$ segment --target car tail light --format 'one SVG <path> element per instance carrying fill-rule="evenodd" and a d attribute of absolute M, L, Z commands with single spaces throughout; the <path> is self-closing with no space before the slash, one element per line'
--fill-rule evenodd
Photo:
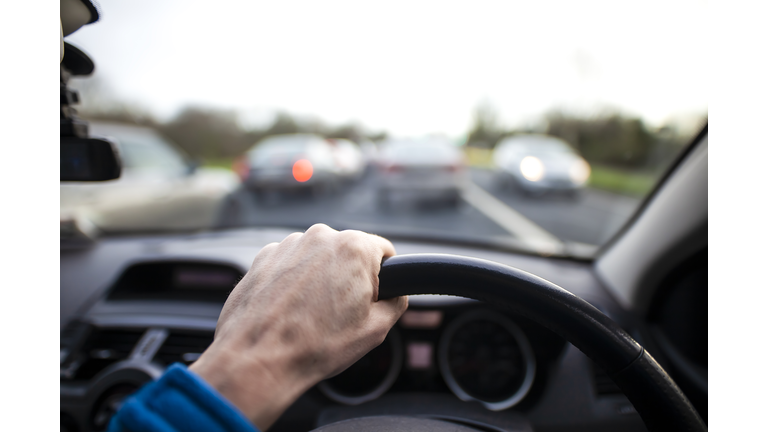
<path fill-rule="evenodd" d="M 400 165 L 395 165 L 393 164 L 386 167 L 385 171 L 389 173 L 396 173 L 404 171 L 404 167 Z"/>
<path fill-rule="evenodd" d="M 450 165 L 445 169 L 450 172 L 459 172 L 463 169 L 462 165 L 458 164 L 452 164 L 454 165 Z"/>
<path fill-rule="evenodd" d="M 294 177 L 297 181 L 302 183 L 307 181 L 312 178 L 313 172 L 313 167 L 310 161 L 306 159 L 300 159 L 295 162 L 293 166 L 292 171 Z"/>
<path fill-rule="evenodd" d="M 232 168 L 233 170 L 238 176 L 242 182 L 246 181 L 250 173 L 250 166 L 246 156 L 240 156 L 233 161 Z"/>

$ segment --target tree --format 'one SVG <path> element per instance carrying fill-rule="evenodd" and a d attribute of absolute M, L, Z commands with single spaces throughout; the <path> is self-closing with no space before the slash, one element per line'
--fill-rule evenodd
<path fill-rule="evenodd" d="M 610 112 L 594 117 L 581 117 L 570 115 L 560 111 L 554 111 L 546 115 L 548 125 L 546 133 L 560 138 L 570 143 L 590 162 L 627 168 L 646 168 L 650 163 L 651 155 L 655 146 L 659 144 L 658 140 L 641 119 L 616 112 Z"/>
<path fill-rule="evenodd" d="M 479 104 L 474 111 L 474 122 L 467 139 L 467 145 L 482 148 L 493 148 L 497 143 L 503 134 L 498 124 L 498 116 L 496 110 L 489 102 L 486 101 Z"/>
<path fill-rule="evenodd" d="M 170 121 L 157 127 L 161 133 L 168 137 L 195 158 L 208 159 L 231 157 L 242 152 L 244 144 L 243 139 L 244 132 L 240 129 L 235 112 L 231 111 L 190 106 L 183 109 Z"/>

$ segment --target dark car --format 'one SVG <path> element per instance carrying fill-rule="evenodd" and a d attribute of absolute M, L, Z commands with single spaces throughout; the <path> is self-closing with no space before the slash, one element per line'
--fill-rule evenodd
<path fill-rule="evenodd" d="M 319 136 L 308 134 L 287 134 L 268 137 L 258 143 L 246 153 L 242 160 L 243 182 L 246 187 L 256 194 L 272 191 L 294 191 L 298 189 L 310 190 L 316 194 L 326 192 L 336 187 L 341 180 L 341 174 L 337 163 L 334 149 L 328 141 Z"/>

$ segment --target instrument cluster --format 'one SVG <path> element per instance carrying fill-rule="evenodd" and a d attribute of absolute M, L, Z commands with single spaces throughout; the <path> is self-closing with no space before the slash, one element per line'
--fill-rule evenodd
<path fill-rule="evenodd" d="M 490 410 L 497 411 L 508 409 L 522 402 L 531 392 L 537 381 L 544 379 L 543 365 L 553 360 L 564 346 L 563 340 L 543 328 L 523 318 L 510 316 L 501 311 L 485 306 L 439 309 L 409 309 L 391 331 L 383 343 L 341 374 L 320 383 L 317 388 L 331 400 L 348 405 L 356 405 L 376 399 L 386 392 L 450 392 L 463 401 L 477 401 Z"/>

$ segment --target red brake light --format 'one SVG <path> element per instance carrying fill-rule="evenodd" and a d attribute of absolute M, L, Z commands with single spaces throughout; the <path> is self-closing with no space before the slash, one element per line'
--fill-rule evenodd
<path fill-rule="evenodd" d="M 457 172 L 461 171 L 462 167 L 460 164 L 455 164 L 447 167 L 447 170 L 450 172 Z"/>
<path fill-rule="evenodd" d="M 294 177 L 297 181 L 302 183 L 308 181 L 312 177 L 313 173 L 313 167 L 310 161 L 306 159 L 300 159 L 295 162 L 293 166 L 292 171 Z"/>
<path fill-rule="evenodd" d="M 237 174 L 241 181 L 245 181 L 248 177 L 250 172 L 250 167 L 246 156 L 240 156 L 235 159 L 232 164 L 232 170 Z"/>

